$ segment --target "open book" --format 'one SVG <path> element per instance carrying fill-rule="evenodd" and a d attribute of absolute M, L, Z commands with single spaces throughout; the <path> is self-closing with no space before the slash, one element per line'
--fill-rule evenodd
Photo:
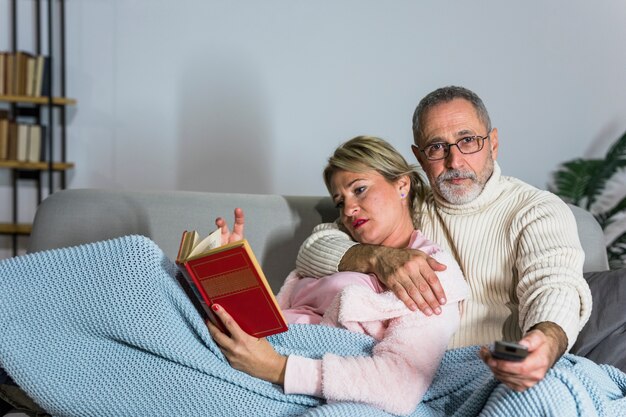
<path fill-rule="evenodd" d="M 225 328 L 209 307 L 215 303 L 222 305 L 245 332 L 256 337 L 262 337 L 282 332 L 287 330 L 287 324 L 261 268 L 246 239 L 221 246 L 221 229 L 217 229 L 202 241 L 196 231 L 185 231 L 182 236 L 176 263 L 191 291 L 187 291 L 195 295 L 196 306 L 200 307 L 212 322 L 225 332 Z"/>

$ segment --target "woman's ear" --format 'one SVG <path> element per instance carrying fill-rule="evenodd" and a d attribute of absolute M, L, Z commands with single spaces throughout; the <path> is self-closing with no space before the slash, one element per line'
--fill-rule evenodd
<path fill-rule="evenodd" d="M 409 193 L 411 187 L 410 184 L 410 178 L 408 175 L 404 175 L 396 180 L 396 186 L 398 190 L 401 197 L 401 198 L 405 198 Z"/>

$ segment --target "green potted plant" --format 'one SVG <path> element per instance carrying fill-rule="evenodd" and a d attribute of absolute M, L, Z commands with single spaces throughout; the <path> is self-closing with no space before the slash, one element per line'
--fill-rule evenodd
<path fill-rule="evenodd" d="M 592 213 L 602 228 L 607 238 L 607 253 L 611 269 L 622 268 L 626 263 L 626 132 L 608 150 L 604 159 L 576 159 L 563 163 L 553 175 L 553 184 L 549 187 L 552 192 L 560 196 L 564 201 L 581 207 Z"/>

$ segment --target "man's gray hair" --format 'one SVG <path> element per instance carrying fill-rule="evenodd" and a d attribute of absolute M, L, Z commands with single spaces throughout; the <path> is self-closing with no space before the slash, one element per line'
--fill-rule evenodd
<path fill-rule="evenodd" d="M 470 102 L 476 110 L 478 118 L 487 128 L 487 132 L 491 132 L 491 123 L 489 115 L 483 102 L 477 94 L 466 88 L 458 86 L 447 86 L 438 89 L 428 94 L 421 100 L 417 106 L 413 116 L 413 130 L 414 138 L 416 145 L 418 139 L 422 133 L 421 129 L 423 126 L 424 117 L 429 110 L 436 105 L 449 102 L 455 99 L 464 99 Z"/>

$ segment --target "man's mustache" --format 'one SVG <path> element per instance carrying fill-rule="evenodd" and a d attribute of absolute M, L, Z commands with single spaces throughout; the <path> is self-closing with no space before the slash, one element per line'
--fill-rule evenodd
<path fill-rule="evenodd" d="M 467 171 L 455 169 L 453 169 L 446 171 L 437 177 L 437 183 L 440 183 L 444 181 L 458 179 L 470 179 L 474 181 L 478 178 L 475 173 L 471 171 Z"/>

